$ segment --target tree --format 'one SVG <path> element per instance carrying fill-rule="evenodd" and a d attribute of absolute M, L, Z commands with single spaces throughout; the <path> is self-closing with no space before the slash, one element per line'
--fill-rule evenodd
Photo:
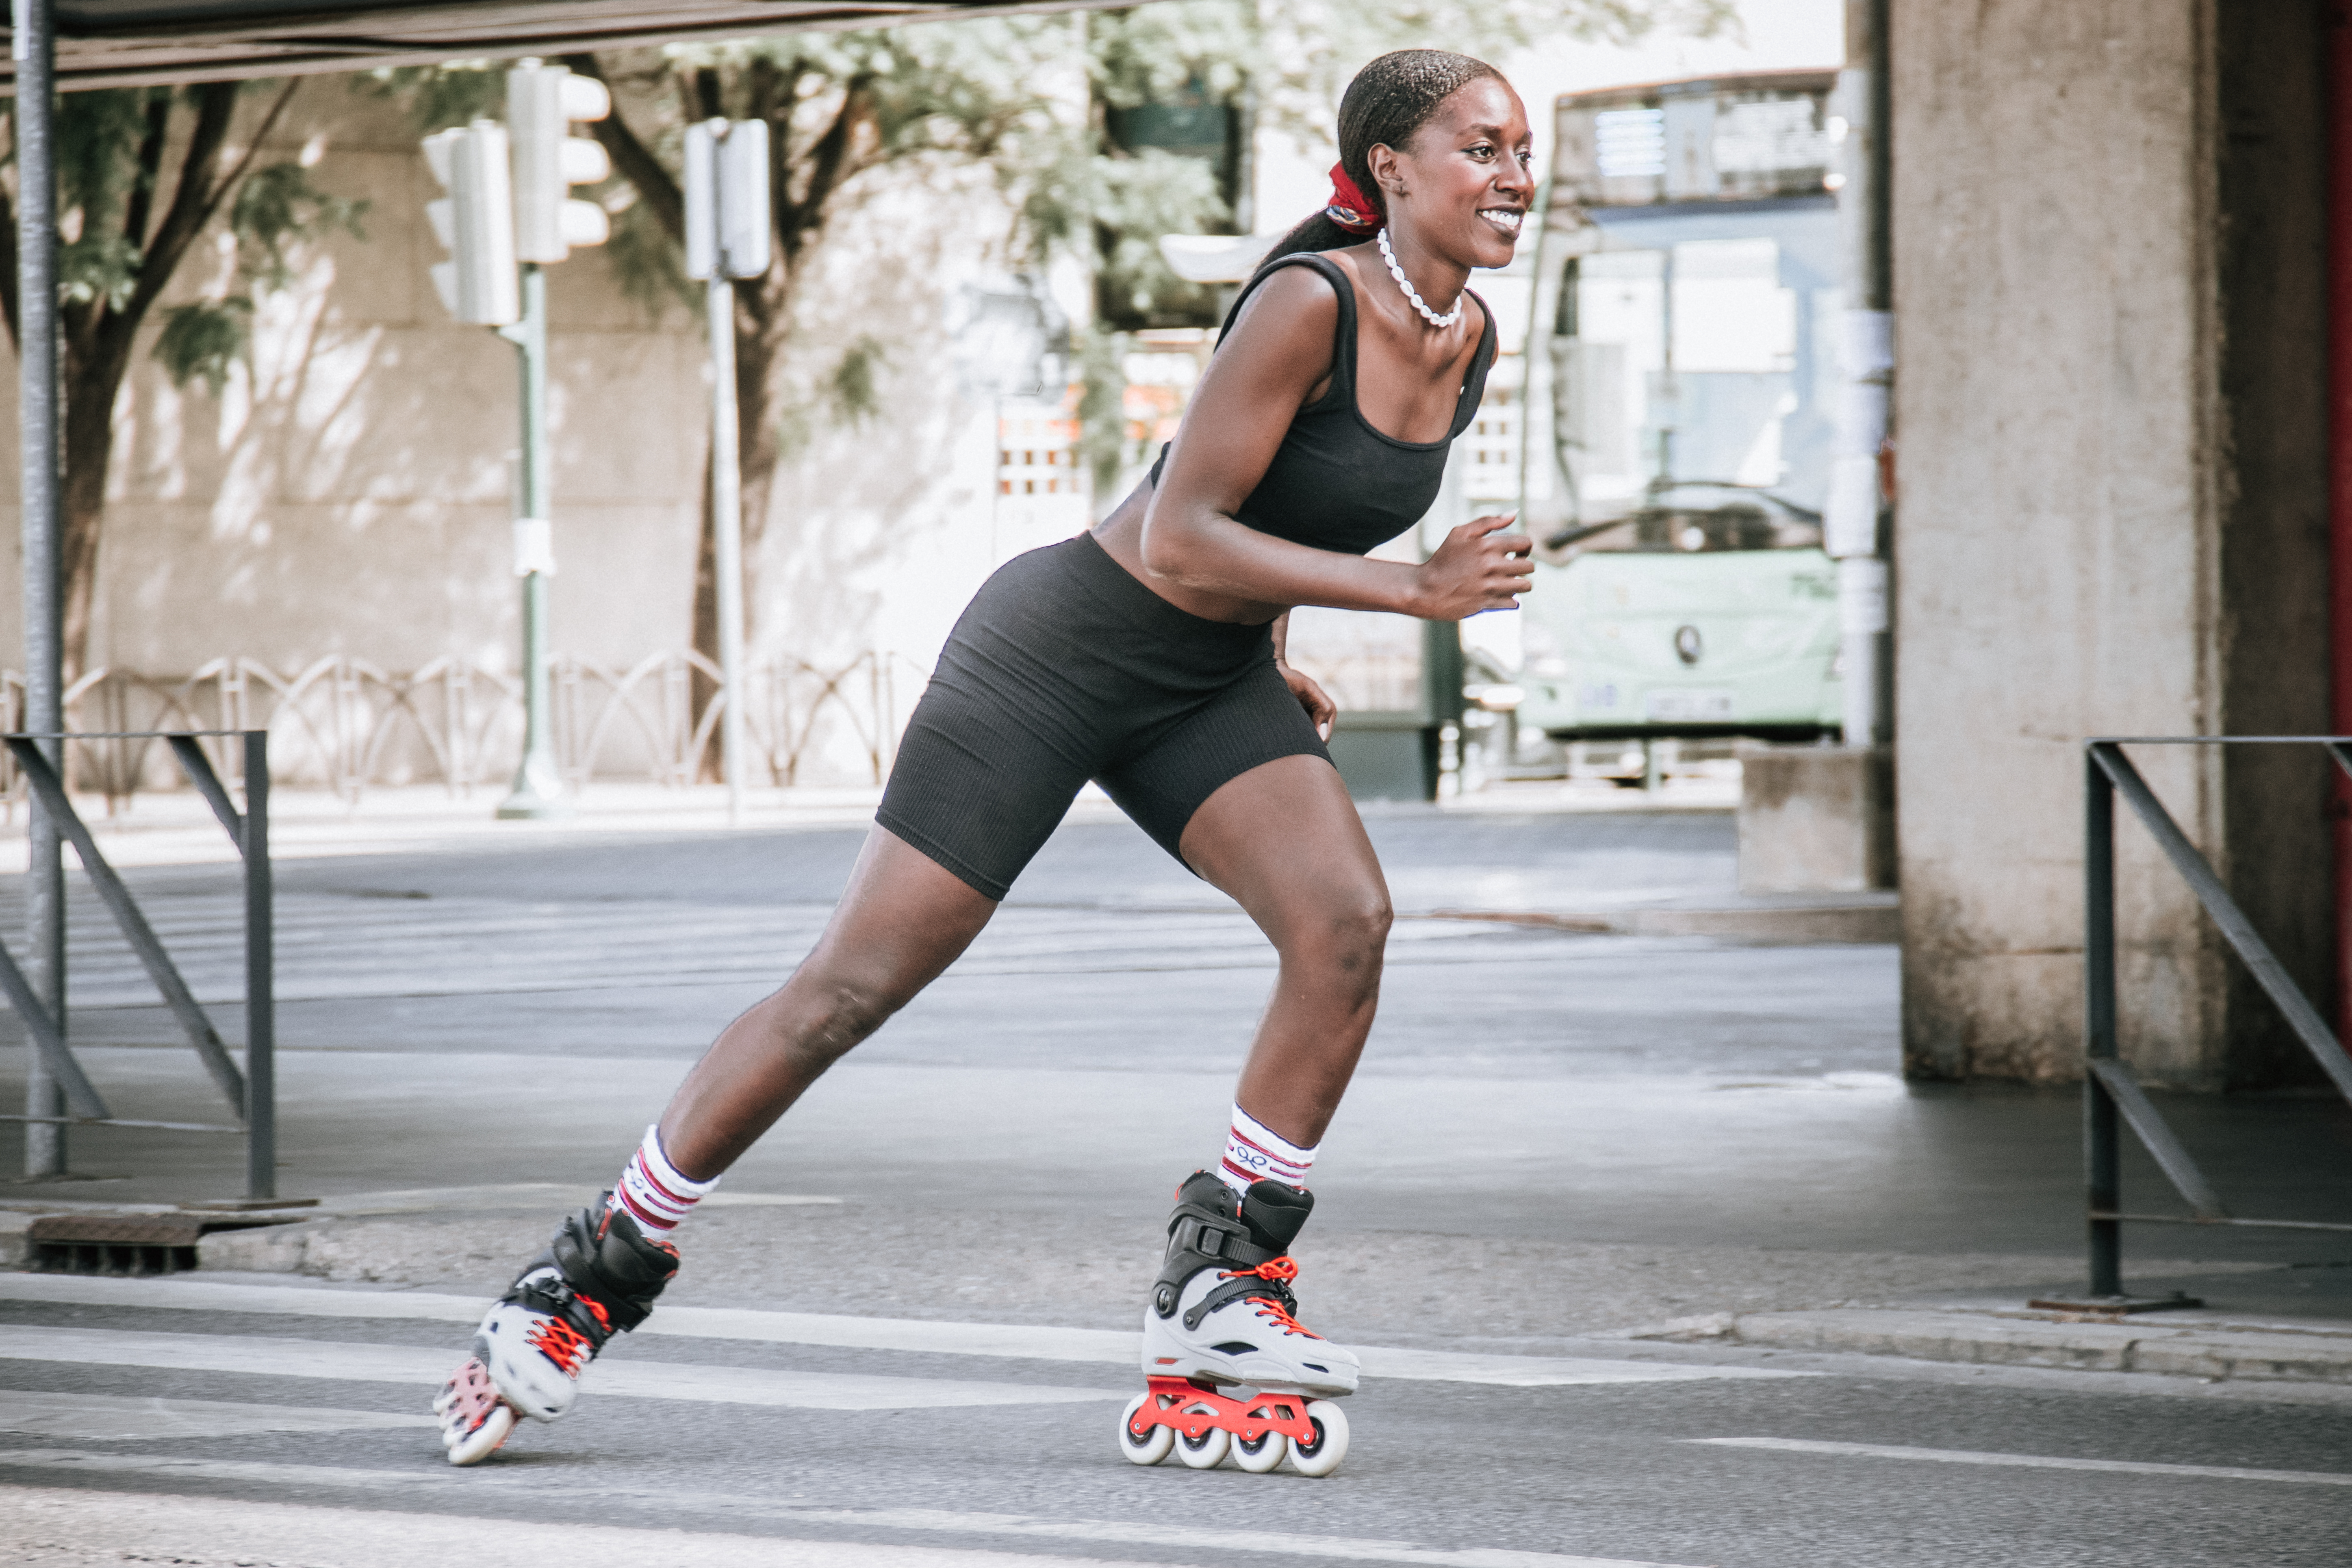
<path fill-rule="evenodd" d="M 1033 162 L 1058 135 L 1054 104 L 1041 86 L 1070 55 L 1067 22 L 1055 18 L 995 20 L 843 34 L 807 32 L 721 46 L 567 58 L 572 70 L 600 78 L 614 89 L 614 112 L 593 127 L 635 199 L 618 220 L 614 261 L 644 289 L 676 275 L 684 232 L 684 202 L 675 162 L 685 124 L 705 119 L 762 120 L 771 127 L 774 234 L 768 273 L 733 285 L 746 605 L 757 605 L 753 577 L 773 486 L 793 421 L 782 371 L 814 251 L 865 176 L 885 165 L 924 160 Z M 878 338 L 866 333 L 823 381 L 828 403 L 851 417 L 870 412 Z M 694 647 L 716 655 L 717 610 L 712 518 L 705 504 L 692 611 Z"/>
<path fill-rule="evenodd" d="M 117 400 L 142 333 L 184 260 L 214 221 L 224 214 L 237 253 L 231 277 L 219 295 L 165 309 L 150 351 L 179 386 L 201 379 L 216 396 L 246 353 L 257 292 L 285 288 L 292 279 L 289 247 L 336 227 L 356 234 L 366 204 L 338 199 L 315 189 L 299 162 L 256 165 L 264 142 L 282 119 L 297 82 L 84 91 L 62 97 L 58 112 L 61 381 L 64 401 L 62 534 L 64 668 L 68 683 L 85 668 Z M 0 194 L 0 303 L 13 349 L 18 330 L 14 202 Z M 247 86 L 265 101 L 240 140 L 231 140 Z M 14 146 L 14 100 L 4 112 Z"/>

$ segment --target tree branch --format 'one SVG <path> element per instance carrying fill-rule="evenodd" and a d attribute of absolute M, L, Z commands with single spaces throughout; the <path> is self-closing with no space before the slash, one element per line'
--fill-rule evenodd
<path fill-rule="evenodd" d="M 172 99 L 169 89 L 153 90 L 146 108 L 146 129 L 136 153 L 134 179 L 125 207 L 122 230 L 124 239 L 133 247 L 143 250 L 161 172 Z"/>
<path fill-rule="evenodd" d="M 809 149 L 807 182 L 803 197 L 794 205 L 793 231 L 785 237 L 788 248 L 796 255 L 803 233 L 822 225 L 825 207 L 841 184 L 859 168 L 853 155 L 856 130 L 872 118 L 871 76 L 862 75 L 851 79 L 845 89 L 842 104 L 830 125 Z"/>
<path fill-rule="evenodd" d="M 12 351 L 21 353 L 18 316 L 16 222 L 14 204 L 5 191 L 0 191 L 0 313 L 5 313 L 6 329 Z"/>
<path fill-rule="evenodd" d="M 248 170 L 301 81 L 299 78 L 287 82 L 255 129 L 243 153 L 229 167 L 215 174 L 214 166 L 227 138 L 239 89 L 233 83 L 207 84 L 197 89 L 198 116 L 171 204 L 142 258 L 138 285 L 119 319 L 132 332 L 166 286 L 185 253 Z"/>
<path fill-rule="evenodd" d="M 614 93 L 612 111 L 602 121 L 592 122 L 593 134 L 604 147 L 617 173 L 630 184 L 674 243 L 684 244 L 685 224 L 683 195 L 678 184 L 627 122 L 622 112 L 619 95 Z M 580 54 L 565 57 L 563 62 L 575 73 L 604 82 L 610 91 L 611 83 L 595 55 Z"/>

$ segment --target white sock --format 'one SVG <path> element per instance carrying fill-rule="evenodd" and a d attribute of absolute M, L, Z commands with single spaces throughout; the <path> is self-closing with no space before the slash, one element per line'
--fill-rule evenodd
<path fill-rule="evenodd" d="M 677 1227 L 699 1200 L 714 1190 L 721 1178 L 698 1183 L 686 1178 L 676 1170 L 662 1150 L 656 1126 L 649 1126 L 638 1150 L 625 1166 L 614 1189 L 609 1207 L 626 1211 L 649 1237 L 662 1237 Z"/>
<path fill-rule="evenodd" d="M 1316 1154 L 1314 1148 L 1301 1148 L 1276 1135 L 1234 1104 L 1228 1142 L 1217 1173 L 1238 1196 L 1258 1180 L 1272 1180 L 1303 1191 Z"/>

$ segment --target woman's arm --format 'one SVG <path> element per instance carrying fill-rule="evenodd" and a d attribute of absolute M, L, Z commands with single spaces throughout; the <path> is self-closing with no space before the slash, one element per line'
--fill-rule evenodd
<path fill-rule="evenodd" d="M 1331 283 L 1307 268 L 1286 268 L 1257 289 L 1213 360 L 1193 398 L 1143 520 L 1140 547 L 1144 569 L 1189 589 L 1246 602 L 1398 612 L 1432 619 L 1459 619 L 1483 609 L 1512 607 L 1530 572 L 1522 538 L 1499 534 L 1512 519 L 1488 516 L 1454 530 L 1429 560 L 1418 566 L 1368 559 L 1282 541 L 1237 522 L 1234 514 L 1263 478 L 1297 411 L 1330 375 L 1339 307 Z"/>

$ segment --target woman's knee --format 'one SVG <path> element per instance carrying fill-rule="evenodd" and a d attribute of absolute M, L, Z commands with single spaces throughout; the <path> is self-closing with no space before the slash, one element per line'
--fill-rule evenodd
<path fill-rule="evenodd" d="M 1307 964 L 1343 984 L 1376 986 L 1394 913 L 1386 889 L 1374 882 L 1326 895 L 1286 925 L 1285 936 L 1276 943 L 1286 964 Z"/>
<path fill-rule="evenodd" d="M 800 1049 L 829 1064 L 868 1037 L 910 999 L 881 977 L 826 968 L 813 973 L 805 966 L 772 1001 L 782 1016 L 783 1034 Z"/>

